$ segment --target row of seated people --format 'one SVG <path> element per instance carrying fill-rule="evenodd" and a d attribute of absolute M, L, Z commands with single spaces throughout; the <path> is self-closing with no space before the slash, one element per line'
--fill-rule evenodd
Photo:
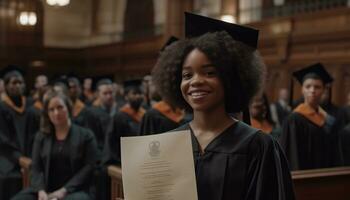
<path fill-rule="evenodd" d="M 139 135 L 143 133 L 158 133 L 167 131 L 175 128 L 185 121 L 185 116 L 183 111 L 171 108 L 165 101 L 159 101 L 146 111 L 142 104 L 143 97 L 141 88 L 139 83 L 133 83 L 125 89 L 126 101 L 124 105 L 118 105 L 115 100 L 112 81 L 108 79 L 101 79 L 96 86 L 98 97 L 89 107 L 79 99 L 80 84 L 78 79 L 73 77 L 56 83 L 51 87 L 45 88 L 38 99 L 31 107 L 24 95 L 24 77 L 19 69 L 11 67 L 3 76 L 5 81 L 6 93 L 2 95 L 0 103 L 0 164 L 0 199 L 9 200 L 22 189 L 22 177 L 19 163 L 28 163 L 28 159 L 32 160 L 31 169 L 31 186 L 17 195 L 15 199 L 28 199 L 38 194 L 43 199 L 54 197 L 60 198 L 65 195 L 67 199 L 77 196 L 81 199 L 87 198 L 109 199 L 109 191 L 106 165 L 111 164 L 120 164 L 119 140 L 121 136 Z M 86 184 L 93 180 L 92 186 Z"/>

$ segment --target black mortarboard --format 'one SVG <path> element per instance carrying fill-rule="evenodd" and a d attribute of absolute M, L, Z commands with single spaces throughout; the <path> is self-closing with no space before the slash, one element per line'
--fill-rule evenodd
<path fill-rule="evenodd" d="M 68 83 L 68 79 L 66 75 L 56 75 L 52 80 L 50 85 L 55 86 L 53 85 L 62 84 L 65 85 L 68 89 L 69 84 Z"/>
<path fill-rule="evenodd" d="M 124 84 L 125 93 L 129 93 L 127 92 L 130 91 L 132 89 L 136 89 L 136 90 L 141 92 L 141 90 L 142 80 L 138 79 L 134 79 L 136 80 L 130 80 L 124 81 L 123 86 Z"/>
<path fill-rule="evenodd" d="M 258 30 L 245 26 L 240 25 L 226 22 L 211 18 L 198 15 L 191 13 L 185 12 L 185 33 L 186 37 L 196 37 L 204 34 L 208 32 L 226 31 L 233 39 L 241 42 L 256 49 L 257 47 L 259 32 Z"/>
<path fill-rule="evenodd" d="M 26 73 L 23 68 L 17 65 L 9 64 L 11 65 L 8 65 L 0 71 L 0 77 L 3 78 L 4 78 L 5 75 L 11 72 L 17 72 L 23 76 L 26 74 Z"/>
<path fill-rule="evenodd" d="M 92 78 L 93 81 L 92 86 L 92 90 L 97 90 L 98 86 L 106 84 L 113 84 L 113 82 L 114 76 L 112 75 L 99 75 L 101 76 L 96 76 Z"/>
<path fill-rule="evenodd" d="M 161 49 L 160 52 L 164 51 L 166 47 L 170 45 L 174 42 L 178 41 L 179 39 L 176 37 L 172 36 L 168 38 L 168 39 Z"/>
<path fill-rule="evenodd" d="M 326 84 L 330 83 L 334 80 L 333 79 L 330 74 L 329 74 L 321 63 L 317 63 L 302 69 L 294 72 L 293 75 L 298 81 L 301 85 L 303 83 L 304 79 L 305 76 L 309 74 L 315 74 L 321 78 L 325 85 Z"/>

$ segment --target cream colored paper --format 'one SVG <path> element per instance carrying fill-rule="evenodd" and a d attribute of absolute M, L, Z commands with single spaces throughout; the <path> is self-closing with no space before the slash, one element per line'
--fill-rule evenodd
<path fill-rule="evenodd" d="M 190 131 L 179 131 L 148 136 L 126 137 L 121 137 L 121 144 L 122 174 L 123 182 L 124 196 L 126 200 L 197 200 L 197 194 L 191 138 Z"/>

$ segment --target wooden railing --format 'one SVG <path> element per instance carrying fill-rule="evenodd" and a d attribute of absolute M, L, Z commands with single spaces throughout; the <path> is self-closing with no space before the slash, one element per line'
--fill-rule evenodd
<path fill-rule="evenodd" d="M 108 166 L 108 174 L 111 178 L 111 200 L 122 200 L 124 196 L 123 193 L 122 176 L 122 171 L 120 167 L 112 165 L 113 166 Z"/>
<path fill-rule="evenodd" d="M 30 158 L 26 157 L 20 157 L 19 162 L 19 163 L 21 167 L 22 178 L 22 182 L 23 188 L 25 188 L 29 186 L 30 182 L 30 171 L 32 160 Z"/>
<path fill-rule="evenodd" d="M 296 171 L 292 172 L 292 176 L 294 184 L 296 196 L 296 200 L 350 200 L 350 167 L 340 167 L 338 168 L 330 168 L 324 169 L 306 170 Z"/>

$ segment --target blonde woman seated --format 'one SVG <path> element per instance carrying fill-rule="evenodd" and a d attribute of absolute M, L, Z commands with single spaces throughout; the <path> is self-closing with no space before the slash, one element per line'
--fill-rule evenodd
<path fill-rule="evenodd" d="M 67 200 L 72 199 L 77 199 L 82 200 L 87 199 L 91 199 L 87 192 L 89 187 L 89 180 L 96 163 L 98 151 L 96 141 L 92 132 L 89 130 L 76 125 L 71 122 L 71 112 L 72 108 L 70 100 L 64 94 L 51 91 L 46 96 L 44 103 L 44 108 L 42 116 L 42 121 L 39 133 L 35 136 L 32 159 L 31 184 L 29 188 L 25 189 L 15 196 L 13 200 L 23 199 L 28 200 L 32 199 L 38 200 L 61 199 Z"/>

